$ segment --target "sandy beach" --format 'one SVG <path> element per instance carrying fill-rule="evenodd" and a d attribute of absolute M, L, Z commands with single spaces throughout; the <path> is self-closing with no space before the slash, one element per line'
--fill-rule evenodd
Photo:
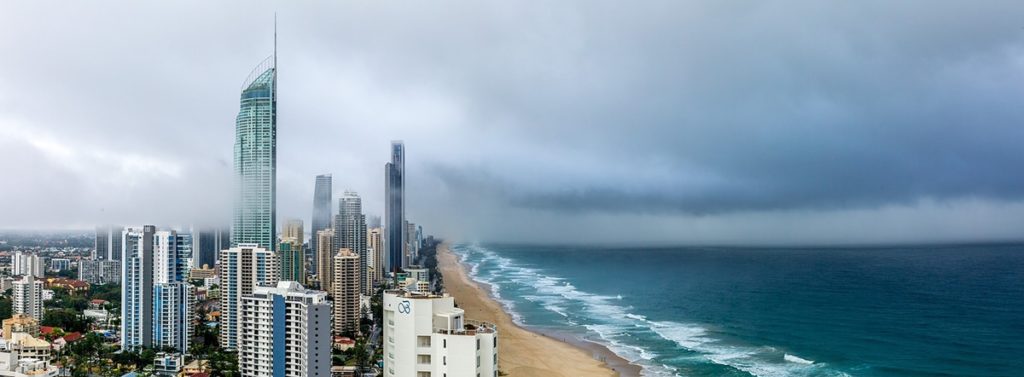
<path fill-rule="evenodd" d="M 438 247 L 438 267 L 443 275 L 445 290 L 455 298 L 456 304 L 466 312 L 467 318 L 494 323 L 499 329 L 499 365 L 500 371 L 516 377 L 539 376 L 639 376 L 640 368 L 619 357 L 602 346 L 577 339 L 564 339 L 568 335 L 534 333 L 515 325 L 510 316 L 504 311 L 499 303 L 492 299 L 486 291 L 468 277 L 464 267 L 448 249 L 448 245 L 444 244 Z M 606 362 L 599 361 L 599 357 Z"/>

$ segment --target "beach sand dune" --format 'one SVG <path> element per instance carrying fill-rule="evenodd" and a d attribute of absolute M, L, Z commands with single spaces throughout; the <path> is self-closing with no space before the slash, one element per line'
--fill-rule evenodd
<path fill-rule="evenodd" d="M 445 290 L 455 298 L 456 304 L 466 312 L 466 318 L 480 320 L 493 323 L 499 328 L 499 370 L 509 376 L 521 377 L 544 376 L 562 376 L 566 377 L 589 376 L 619 376 L 619 373 L 613 370 L 604 363 L 590 356 L 588 351 L 567 343 L 526 330 L 514 324 L 509 315 L 488 294 L 469 278 L 463 266 L 449 250 L 447 243 L 438 247 L 438 267 L 443 275 Z M 638 374 L 638 370 L 622 373 L 626 375 Z"/>

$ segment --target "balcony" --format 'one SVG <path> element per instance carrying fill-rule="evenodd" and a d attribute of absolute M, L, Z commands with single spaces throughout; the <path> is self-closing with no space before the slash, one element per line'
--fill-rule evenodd
<path fill-rule="evenodd" d="M 464 323 L 463 330 L 455 329 L 451 330 L 440 328 L 435 328 L 433 333 L 449 335 L 465 335 L 474 336 L 477 334 L 491 334 L 496 333 L 496 326 L 490 323 L 472 320 L 465 320 Z"/>

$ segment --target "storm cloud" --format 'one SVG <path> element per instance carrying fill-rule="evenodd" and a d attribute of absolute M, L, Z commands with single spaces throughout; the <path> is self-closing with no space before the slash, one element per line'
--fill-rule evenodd
<path fill-rule="evenodd" d="M 966 4 L 952 1 L 823 3 L 819 2 L 588 2 L 308 3 L 73 4 L 5 3 L 0 6 L 0 157 L 0 228 L 87 227 L 101 222 L 177 224 L 227 222 L 234 122 L 241 81 L 273 48 L 273 13 L 278 12 L 280 75 L 278 213 L 283 217 L 310 218 L 314 175 L 333 172 L 336 188 L 358 190 L 370 215 L 382 214 L 383 174 L 390 139 L 406 141 L 411 219 L 435 234 L 460 239 L 553 242 L 822 243 L 1019 239 L 1024 222 L 1024 153 L 1024 6 L 1011 0 Z"/>

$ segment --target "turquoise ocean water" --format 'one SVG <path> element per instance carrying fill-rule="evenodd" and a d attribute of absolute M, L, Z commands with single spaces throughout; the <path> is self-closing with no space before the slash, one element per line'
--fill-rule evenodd
<path fill-rule="evenodd" d="M 639 248 L 535 246 L 456 244 L 451 249 L 469 269 L 471 277 L 492 287 L 492 293 L 521 325 L 570 334 L 605 345 L 615 353 L 640 365 L 647 376 L 1024 376 L 1024 245 L 866 248 Z"/>

